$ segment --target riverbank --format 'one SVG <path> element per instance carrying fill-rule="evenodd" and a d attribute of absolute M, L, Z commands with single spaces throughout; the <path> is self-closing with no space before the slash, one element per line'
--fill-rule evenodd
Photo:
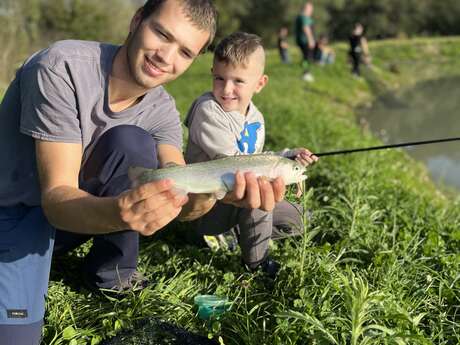
<path fill-rule="evenodd" d="M 95 296 L 82 288 L 77 273 L 83 248 L 68 256 L 65 269 L 53 268 L 47 314 L 45 339 L 47 344 L 94 344 L 124 328 L 128 328 L 138 319 L 154 317 L 171 322 L 204 335 L 222 338 L 225 344 L 399 344 L 452 344 L 460 342 L 458 315 L 460 288 L 460 253 L 460 202 L 441 193 L 430 180 L 425 168 L 399 149 L 320 159 L 311 169 L 306 185 L 308 192 L 297 201 L 313 213 L 312 219 L 306 224 L 303 238 L 290 239 L 274 245 L 272 255 L 283 264 L 278 278 L 272 285 L 259 276 L 249 274 L 241 267 L 238 253 L 217 252 L 191 247 L 183 241 L 181 235 L 191 230 L 188 224 L 170 226 L 155 237 L 143 239 L 140 267 L 153 281 L 152 286 L 138 295 L 129 294 L 118 300 Z M 267 121 L 267 149 L 305 146 L 316 152 L 382 144 L 369 131 L 356 123 L 356 108 L 372 101 L 383 92 L 433 75 L 460 74 L 460 64 L 456 58 L 460 45 L 460 39 L 442 39 L 371 43 L 374 69 L 366 71 L 362 80 L 351 78 L 344 45 L 335 46 L 338 56 L 335 65 L 314 68 L 315 83 L 307 84 L 300 79 L 301 67 L 280 65 L 276 51 L 269 51 L 267 71 L 270 77 L 269 85 L 254 99 Z M 168 86 L 182 114 L 186 112 L 193 99 L 211 87 L 210 56 L 204 56 L 180 79 Z M 233 304 L 231 310 L 222 319 L 207 323 L 198 319 L 193 304 L 194 295 L 206 293 L 226 295 Z M 435 63 L 425 74 L 412 75 L 414 61 L 432 59 L 438 62 L 440 57 L 449 63 Z"/>

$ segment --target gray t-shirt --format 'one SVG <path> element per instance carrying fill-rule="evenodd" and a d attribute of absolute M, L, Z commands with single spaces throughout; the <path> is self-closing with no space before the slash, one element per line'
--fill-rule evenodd
<path fill-rule="evenodd" d="M 208 92 L 199 97 L 192 105 L 186 117 L 185 124 L 189 130 L 188 142 L 185 157 L 187 163 L 192 163 L 212 160 L 220 156 L 229 156 L 247 154 L 261 153 L 263 149 L 265 138 L 265 125 L 263 116 L 251 101 L 246 116 L 236 111 L 226 112 L 215 99 L 212 93 Z"/>
<path fill-rule="evenodd" d="M 103 43 L 68 40 L 58 42 L 30 57 L 17 72 L 16 77 L 7 91 L 0 107 L 0 161 L 2 165 L 0 172 L 0 206 L 12 206 L 20 204 L 35 206 L 40 204 L 40 193 L 35 155 L 34 138 L 48 141 L 72 143 L 81 143 L 84 150 L 83 163 L 87 158 L 99 137 L 112 127 L 125 124 L 136 125 L 146 130 L 156 139 L 157 143 L 174 145 L 182 151 L 182 131 L 179 114 L 172 98 L 161 86 L 149 91 L 139 103 L 123 111 L 115 113 L 110 110 L 108 102 L 108 82 L 114 57 L 120 47 Z"/>

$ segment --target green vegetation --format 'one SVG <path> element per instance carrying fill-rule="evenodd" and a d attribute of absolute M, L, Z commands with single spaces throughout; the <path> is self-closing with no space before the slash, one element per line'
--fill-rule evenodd
<path fill-rule="evenodd" d="M 214 252 L 187 245 L 183 239 L 191 229 L 190 224 L 173 224 L 153 237 L 143 239 L 140 267 L 154 283 L 140 294 L 128 294 L 117 300 L 92 294 L 82 287 L 77 268 L 85 247 L 69 255 L 66 260 L 54 263 L 47 307 L 45 344 L 95 344 L 146 317 L 152 317 L 171 322 L 195 332 L 217 338 L 221 336 L 225 344 L 460 344 L 459 300 L 460 292 L 460 200 L 444 195 L 430 182 L 425 169 L 400 150 L 388 150 L 322 159 L 312 167 L 306 185 L 307 191 L 299 201 L 314 214 L 304 231 L 304 237 L 274 243 L 272 254 L 283 266 L 278 279 L 272 284 L 259 275 L 250 274 L 242 269 L 238 253 Z M 456 57 L 460 44 L 460 39 L 452 39 L 382 42 L 371 45 L 375 67 L 366 71 L 366 81 L 350 78 L 343 45 L 337 45 L 338 59 L 335 65 L 313 69 L 317 80 L 313 85 L 300 81 L 301 67 L 280 65 L 276 51 L 269 51 L 267 72 L 270 76 L 269 86 L 254 100 L 267 118 L 267 150 L 303 145 L 317 152 L 380 144 L 371 134 L 356 124 L 355 109 L 380 93 L 422 80 L 460 73 L 460 62 Z M 184 76 L 168 86 L 183 115 L 194 98 L 209 89 L 211 81 L 209 71 L 211 56 L 201 57 Z M 192 299 L 198 294 L 226 295 L 233 303 L 231 310 L 220 319 L 206 323 L 197 318 Z M 434 61 L 439 59 L 449 63 L 422 65 L 423 61 Z"/>
<path fill-rule="evenodd" d="M 0 40 L 2 47 L 0 54 L 0 93 L 13 77 L 16 68 L 33 52 L 47 46 L 51 42 L 60 39 L 75 39 L 96 40 L 121 44 L 127 35 L 129 22 L 136 9 L 142 5 L 145 0 L 116 0 L 104 1 L 82 0 L 1 0 L 0 5 Z M 333 41 L 347 39 L 354 23 L 358 20 L 364 24 L 369 38 L 412 37 L 417 36 L 460 35 L 460 2 L 456 0 L 378 0 L 315 0 L 315 30 L 317 34 L 327 34 Z M 215 0 L 214 2 L 219 12 L 218 38 L 237 30 L 242 30 L 256 33 L 263 37 L 265 43 L 274 46 L 279 27 L 286 24 L 292 33 L 294 19 L 305 0 L 239 0 L 235 1 Z"/>

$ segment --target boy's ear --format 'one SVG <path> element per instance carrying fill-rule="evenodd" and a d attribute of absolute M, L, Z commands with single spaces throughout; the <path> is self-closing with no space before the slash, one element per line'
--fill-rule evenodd
<path fill-rule="evenodd" d="M 266 74 L 263 74 L 259 79 L 255 92 L 258 93 L 263 89 L 268 82 L 269 78 Z"/>

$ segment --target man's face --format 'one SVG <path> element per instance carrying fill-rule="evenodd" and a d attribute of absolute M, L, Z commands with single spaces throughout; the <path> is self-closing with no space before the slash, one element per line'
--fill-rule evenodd
<path fill-rule="evenodd" d="M 150 89 L 176 79 L 189 67 L 206 43 L 210 36 L 209 32 L 198 29 L 184 14 L 177 0 L 166 0 L 158 11 L 142 21 L 138 13 L 133 19 L 131 26 L 131 35 L 128 39 L 127 48 L 129 71 L 132 77 L 139 86 L 146 89 Z"/>
<path fill-rule="evenodd" d="M 213 80 L 213 94 L 215 98 L 224 110 L 228 112 L 233 111 L 237 111 L 246 116 L 247 109 L 254 94 L 260 92 L 267 82 L 268 79 L 266 75 L 263 75 L 263 68 L 259 59 L 254 52 L 250 57 L 247 65 L 234 66 L 223 62 L 215 61 L 212 68 Z"/>

